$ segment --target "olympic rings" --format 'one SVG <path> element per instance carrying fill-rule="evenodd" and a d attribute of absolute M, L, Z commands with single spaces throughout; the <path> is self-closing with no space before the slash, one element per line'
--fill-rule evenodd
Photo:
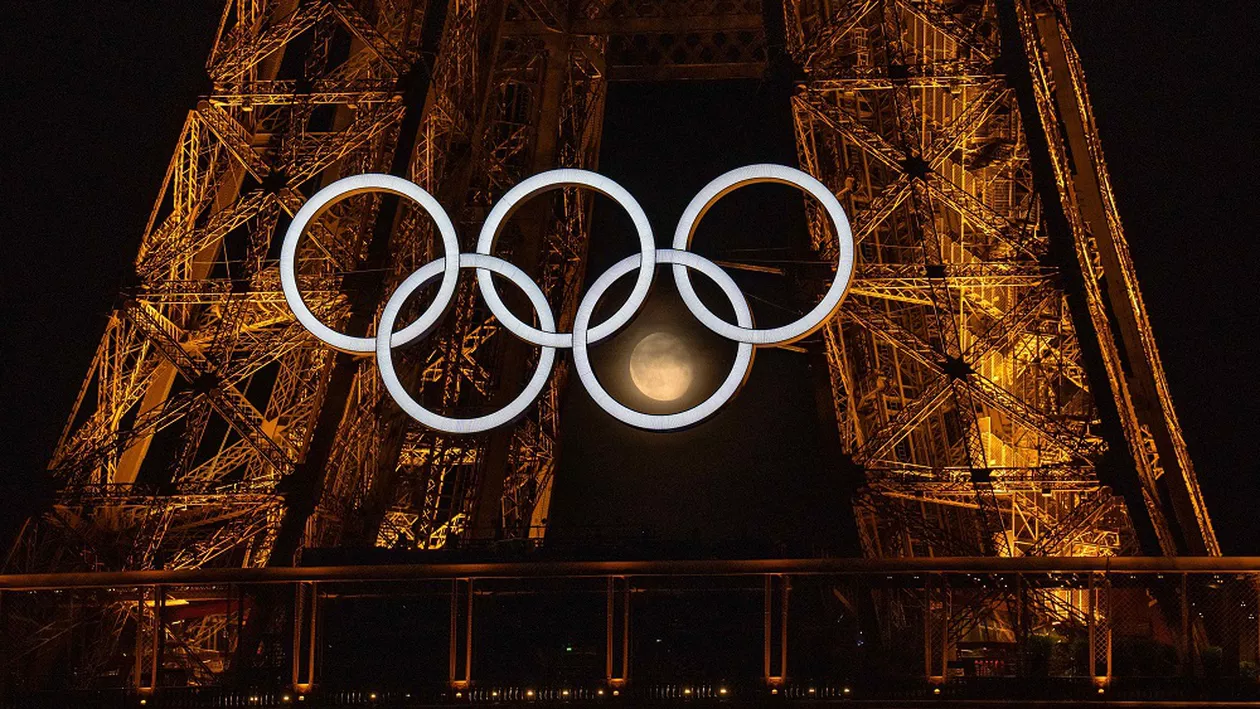
<path fill-rule="evenodd" d="M 552 170 L 535 175 L 513 188 L 493 207 L 482 228 L 475 253 L 460 253 L 453 223 L 434 197 L 414 183 L 390 175 L 366 174 L 338 180 L 317 193 L 299 210 L 285 235 L 279 262 L 283 294 L 297 320 L 316 338 L 343 352 L 374 353 L 385 388 L 407 414 L 429 428 L 452 434 L 480 433 L 511 423 L 531 406 L 546 386 L 558 349 L 571 347 L 577 376 L 598 406 L 617 419 L 643 429 L 665 431 L 691 426 L 709 417 L 734 396 L 751 369 L 755 347 L 795 342 L 820 328 L 838 310 L 850 284 L 854 268 L 854 243 L 848 219 L 838 200 L 822 183 L 797 169 L 761 163 L 732 170 L 711 181 L 691 200 L 676 228 L 672 249 L 656 249 L 648 218 L 636 200 L 619 184 L 597 173 L 573 169 Z M 835 275 L 821 302 L 798 320 L 777 328 L 754 329 L 751 308 L 733 279 L 715 263 L 687 250 L 700 220 L 719 199 L 739 187 L 766 182 L 796 186 L 818 200 L 834 226 L 839 242 Z M 375 337 L 355 337 L 337 332 L 320 322 L 303 301 L 297 284 L 296 259 L 298 242 L 311 221 L 330 206 L 352 194 L 381 191 L 412 199 L 436 221 L 445 254 L 414 272 L 400 284 L 385 304 Z M 599 383 L 589 359 L 588 346 L 610 336 L 630 321 L 645 301 L 658 263 L 670 264 L 683 302 L 706 328 L 738 344 L 731 372 L 706 400 L 682 412 L 658 416 L 637 411 L 617 402 Z M 450 307 L 461 267 L 475 269 L 485 303 L 507 331 L 541 349 L 535 371 L 521 393 L 498 411 L 474 418 L 450 418 L 426 409 L 407 392 L 394 367 L 391 350 L 425 335 Z M 541 289 L 520 268 L 490 254 L 503 224 L 522 202 L 542 192 L 564 186 L 587 186 L 616 201 L 632 218 L 639 240 L 639 253 L 624 258 L 598 277 L 578 305 L 572 333 L 556 333 L 555 316 Z M 698 270 L 712 280 L 732 304 L 736 324 L 725 322 L 704 305 L 693 288 L 689 271 Z M 599 300 L 614 282 L 637 269 L 638 274 L 628 299 L 605 321 L 592 327 L 590 322 Z M 516 317 L 501 300 L 491 274 L 497 274 L 521 288 L 535 312 L 538 328 Z M 440 276 L 441 280 L 435 299 L 414 322 L 395 332 L 395 323 L 407 298 Z"/>

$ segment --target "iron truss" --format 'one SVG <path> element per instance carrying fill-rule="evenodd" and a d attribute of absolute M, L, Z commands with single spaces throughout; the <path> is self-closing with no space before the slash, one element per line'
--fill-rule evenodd
<path fill-rule="evenodd" d="M 1136 543 L 1127 512 L 1149 516 L 1163 552 L 1219 553 L 1174 416 L 1115 210 L 1063 14 L 1051 3 L 942 3 L 902 0 L 833 3 L 790 0 L 787 5 L 788 50 L 805 71 L 793 101 L 801 164 L 843 196 L 857 226 L 859 272 L 842 315 L 826 328 L 825 343 L 842 441 L 867 474 L 858 502 L 861 539 L 870 555 L 978 554 L 1075 556 L 1121 553 Z M 1116 445 L 1127 447 L 1146 503 L 1133 510 L 1100 482 L 1099 464 Z M 1108 243 L 1105 249 L 1078 205 L 1101 197 Z M 1070 269 L 1085 268 L 1085 322 L 1072 311 Z M 1078 148 L 1059 126 L 1068 110 L 1082 120 L 1089 150 Z M 1097 397 L 1114 397 L 1124 438 L 1110 437 Z M 815 249 L 828 254 L 832 238 L 818 214 L 811 215 Z M 1034 77 L 1037 116 L 1029 116 L 1020 96 L 1025 71 Z M 1082 351 L 1082 327 L 1091 351 L 1100 353 L 1106 367 L 1090 370 L 1089 351 Z M 1054 164 L 1054 183 L 1039 182 L 1038 160 Z M 1113 330 L 1108 319 L 1132 326 L 1135 342 Z M 1170 521 L 1170 496 L 1188 504 Z M 1159 396 L 1143 400 L 1134 392 L 1147 384 Z M 1067 166 L 1068 156 L 1095 162 Z M 1066 210 L 1068 230 L 1054 217 Z M 1075 182 L 1091 179 L 1092 194 Z"/>
<path fill-rule="evenodd" d="M 531 413 L 511 432 L 482 439 L 451 439 L 417 428 L 387 403 L 369 363 L 318 347 L 289 315 L 280 291 L 274 255 L 278 237 L 309 193 L 342 176 L 369 171 L 402 173 L 439 197 L 469 240 L 494 200 L 523 176 L 555 166 L 596 167 L 606 80 L 757 77 L 764 71 L 765 42 L 760 3 L 459 0 L 443 3 L 235 0 L 228 2 L 207 66 L 214 90 L 190 113 L 135 262 L 135 277 L 111 319 L 50 465 L 60 491 L 56 508 L 28 524 L 5 562 L 9 569 L 187 568 L 291 564 L 304 547 L 355 544 L 433 548 L 455 535 L 530 536 L 544 530 L 555 458 L 562 371 Z M 411 207 L 358 196 L 337 204 L 316 223 L 301 252 L 300 286 L 317 315 L 335 327 L 367 329 L 384 288 L 432 256 L 432 223 Z M 513 389 L 533 354 L 497 336 L 498 326 L 465 286 L 457 309 L 427 350 L 402 354 L 413 385 L 428 401 L 474 409 Z M 503 252 L 531 270 L 564 319 L 571 319 L 583 274 L 590 196 L 567 189 L 520 211 L 501 240 Z"/>

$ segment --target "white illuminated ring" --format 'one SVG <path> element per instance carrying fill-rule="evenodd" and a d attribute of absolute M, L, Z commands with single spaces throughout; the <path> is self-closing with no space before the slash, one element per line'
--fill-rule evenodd
<path fill-rule="evenodd" d="M 287 303 L 299 322 L 319 339 L 338 350 L 353 353 L 371 353 L 375 348 L 375 338 L 356 337 L 340 333 L 324 325 L 304 303 L 297 283 L 296 260 L 298 243 L 308 224 L 331 205 L 352 195 L 370 192 L 385 192 L 412 199 L 435 221 L 443 242 L 445 267 L 442 281 L 435 299 L 416 321 L 392 336 L 392 346 L 401 346 L 424 335 L 445 312 L 454 296 L 459 270 L 457 237 L 454 226 L 445 210 L 428 192 L 408 180 L 385 174 L 368 173 L 339 180 L 319 191 L 305 203 L 295 216 L 286 233 L 282 246 L 279 265 L 282 289 Z"/>
<path fill-rule="evenodd" d="M 794 322 L 776 328 L 758 329 L 727 323 L 709 310 L 698 297 L 691 283 L 688 268 L 678 264 L 673 266 L 673 273 L 680 295 L 690 311 L 710 330 L 730 340 L 758 345 L 775 345 L 793 342 L 809 335 L 835 314 L 843 299 L 852 278 L 854 263 L 853 237 L 847 217 L 837 198 L 820 181 L 801 171 L 780 165 L 758 164 L 735 169 L 716 178 L 703 188 L 687 206 L 676 228 L 673 244 L 674 250 L 683 251 L 688 249 L 698 224 L 710 207 L 729 192 L 747 185 L 759 183 L 774 183 L 792 185 L 805 191 L 821 202 L 836 230 L 839 244 L 835 276 L 821 302 L 808 313 Z"/>
<path fill-rule="evenodd" d="M 403 410 L 414 419 L 431 428 L 453 434 L 473 434 L 493 429 L 511 423 L 533 404 L 545 386 L 555 360 L 555 347 L 543 346 L 533 375 L 521 394 L 504 407 L 490 414 L 473 418 L 455 418 L 440 415 L 422 406 L 408 393 L 396 373 L 392 358 L 393 338 L 388 336 L 400 311 L 409 296 L 445 270 L 444 258 L 425 265 L 402 282 L 387 302 L 379 323 L 375 343 L 377 365 L 386 388 Z M 535 311 L 544 332 L 554 332 L 554 315 L 540 288 L 519 268 L 498 258 L 481 254 L 459 254 L 457 267 L 476 268 L 481 272 L 500 274 L 523 290 Z"/>
<path fill-rule="evenodd" d="M 751 368 L 754 348 L 750 343 L 738 343 L 736 356 L 729 374 L 713 394 L 695 406 L 680 412 L 668 414 L 647 414 L 625 406 L 609 395 L 598 381 L 590 362 L 587 350 L 588 325 L 599 299 L 617 279 L 639 266 L 638 256 L 630 256 L 615 264 L 598 278 L 579 304 L 573 328 L 573 352 L 574 366 L 579 378 L 594 401 L 609 414 L 629 425 L 644 429 L 662 431 L 689 427 L 711 416 L 737 392 Z M 730 301 L 739 325 L 745 328 L 752 327 L 752 317 L 747 301 L 733 279 L 714 263 L 691 252 L 663 249 L 655 251 L 656 262 L 674 264 L 674 268 L 695 269 L 705 274 L 717 284 Z"/>
<path fill-rule="evenodd" d="M 635 226 L 640 243 L 640 272 L 633 288 L 625 303 L 606 321 L 590 329 L 589 343 L 597 342 L 611 335 L 628 322 L 641 307 L 649 292 L 655 269 L 655 242 L 647 215 L 631 194 L 613 180 L 593 172 L 576 169 L 556 169 L 534 175 L 507 192 L 493 207 L 481 230 L 476 251 L 490 256 L 504 223 L 522 202 L 542 192 L 565 186 L 584 186 L 595 190 L 617 202 L 630 216 Z M 518 319 L 501 300 L 488 270 L 478 270 L 478 283 L 488 307 L 504 326 L 519 338 L 532 344 L 566 348 L 573 346 L 573 333 L 546 333 Z"/>
<path fill-rule="evenodd" d="M 296 214 L 283 241 L 279 269 L 284 295 L 297 320 L 317 338 L 341 351 L 374 354 L 386 389 L 407 414 L 429 428 L 458 435 L 479 433 L 513 423 L 532 406 L 544 389 L 555 360 L 556 348 L 572 348 L 577 375 L 597 404 L 616 419 L 640 428 L 659 431 L 689 427 L 709 417 L 736 394 L 751 368 L 755 346 L 787 343 L 808 335 L 836 313 L 851 281 L 854 267 L 854 246 L 849 222 L 837 199 L 817 180 L 798 170 L 776 165 L 752 165 L 726 173 L 707 185 L 689 204 L 675 231 L 674 249 L 655 249 L 650 225 L 639 203 L 617 183 L 596 173 L 572 169 L 552 170 L 529 178 L 508 192 L 492 209 L 480 233 L 476 253 L 460 254 L 455 229 L 447 213 L 428 192 L 411 182 L 384 174 L 367 174 L 338 180 L 314 195 Z M 820 201 L 835 227 L 839 243 L 836 275 L 821 303 L 799 320 L 779 328 L 755 329 L 747 301 L 731 277 L 714 262 L 686 250 L 702 217 L 717 200 L 738 187 L 761 182 L 796 185 Z M 298 243 L 308 224 L 332 204 L 351 195 L 379 190 L 412 199 L 436 221 L 445 254 L 408 276 L 389 297 L 373 337 L 356 337 L 336 332 L 319 321 L 303 301 L 297 284 L 296 257 Z M 612 398 L 598 381 L 589 358 L 588 346 L 608 337 L 629 322 L 647 298 L 657 262 L 671 264 L 684 304 L 709 330 L 738 343 L 733 368 L 713 394 L 694 407 L 672 414 L 648 414 L 629 408 Z M 487 305 L 506 330 L 541 349 L 536 369 L 522 392 L 503 408 L 477 418 L 457 418 L 440 415 L 419 404 L 404 388 L 392 361 L 392 350 L 425 335 L 452 303 L 460 268 L 474 268 Z M 540 287 L 518 267 L 490 254 L 503 224 L 523 201 L 543 191 L 564 186 L 587 186 L 615 200 L 631 217 L 639 237 L 641 253 L 624 258 L 598 277 L 579 303 L 572 333 L 556 333 L 555 317 Z M 725 322 L 701 303 L 691 283 L 689 269 L 699 270 L 716 283 L 732 304 L 736 325 Z M 629 298 L 605 321 L 593 327 L 589 324 L 599 300 L 613 283 L 637 268 L 639 272 Z M 498 296 L 492 273 L 508 279 L 524 292 L 536 313 L 538 327 L 517 318 Z M 440 276 L 441 282 L 435 299 L 413 323 L 394 333 L 395 323 L 408 297 Z"/>

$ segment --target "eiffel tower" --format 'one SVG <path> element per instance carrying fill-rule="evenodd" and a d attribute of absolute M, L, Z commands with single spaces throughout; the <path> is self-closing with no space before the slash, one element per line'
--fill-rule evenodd
<path fill-rule="evenodd" d="M 214 88 L 189 112 L 134 263 L 134 274 L 105 330 L 49 467 L 58 488 L 55 505 L 26 523 L 4 562 L 7 573 L 294 566 L 305 549 L 352 546 L 436 549 L 493 532 L 498 538 L 543 540 L 556 467 L 564 365 L 526 416 L 508 430 L 469 438 L 440 435 L 412 423 L 386 396 L 372 361 L 327 349 L 294 320 L 281 294 L 276 257 L 286 226 L 311 193 L 342 177 L 376 171 L 406 177 L 437 197 L 455 221 L 466 251 L 494 201 L 523 178 L 552 167 L 598 168 L 606 92 L 618 82 L 772 78 L 787 84 L 800 166 L 838 195 L 854 225 L 858 264 L 849 296 L 816 345 L 827 366 L 834 423 L 846 465 L 862 482 L 852 502 L 862 551 L 870 557 L 997 556 L 1219 555 L 1219 549 L 1171 401 L 1112 192 L 1065 9 L 1052 0 L 228 0 L 206 67 Z M 320 320 L 348 333 L 368 334 L 391 287 L 441 253 L 433 222 L 393 196 L 365 195 L 338 202 L 313 225 L 299 253 L 303 293 Z M 502 331 L 470 283 L 463 283 L 433 346 L 402 358 L 414 391 L 448 411 L 474 409 L 517 387 L 534 353 Z M 584 282 L 593 195 L 567 187 L 518 211 L 502 240 L 501 252 L 531 274 L 568 327 Z M 835 238 L 822 211 L 806 202 L 808 248 L 823 261 L 834 256 Z"/>

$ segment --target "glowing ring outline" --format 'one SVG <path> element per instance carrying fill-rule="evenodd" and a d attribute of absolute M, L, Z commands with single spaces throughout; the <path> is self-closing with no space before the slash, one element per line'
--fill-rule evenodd
<path fill-rule="evenodd" d="M 573 327 L 573 351 L 574 369 L 587 392 L 599 407 L 618 420 L 641 429 L 660 431 L 680 429 L 694 425 L 712 416 L 736 394 L 750 373 L 755 349 L 751 343 L 739 342 L 731 371 L 715 391 L 701 403 L 682 411 L 669 414 L 647 414 L 625 406 L 609 395 L 598 381 L 588 357 L 587 327 L 599 299 L 615 281 L 639 266 L 637 256 L 630 256 L 613 265 L 594 282 L 579 304 Z M 695 269 L 710 277 L 730 300 L 738 323 L 745 328 L 752 327 L 752 316 L 746 299 L 734 280 L 714 262 L 691 252 L 671 249 L 655 250 L 655 262 L 674 264 L 674 268 Z"/>
<path fill-rule="evenodd" d="M 730 171 L 710 182 L 689 204 L 675 231 L 675 249 L 655 249 L 646 215 L 631 195 L 609 178 L 583 170 L 554 170 L 534 176 L 512 190 L 493 208 L 479 238 L 477 252 L 461 254 L 451 218 L 430 194 L 412 182 L 388 175 L 370 173 L 338 180 L 315 194 L 296 214 L 282 245 L 280 269 L 284 296 L 298 321 L 322 341 L 344 352 L 375 354 L 387 390 L 408 415 L 432 429 L 458 435 L 478 433 L 511 423 L 537 400 L 554 365 L 556 348 L 572 347 L 579 377 L 601 409 L 623 422 L 649 430 L 672 430 L 702 422 L 733 397 L 750 373 L 755 347 L 795 341 L 815 330 L 837 311 L 851 282 L 854 265 L 854 245 L 847 217 L 838 200 L 817 180 L 797 169 L 761 163 Z M 735 189 L 758 181 L 794 185 L 820 200 L 836 228 L 839 244 L 836 275 L 822 302 L 800 319 L 780 328 L 754 329 L 746 298 L 730 276 L 712 261 L 686 250 L 700 219 L 716 201 Z M 380 190 L 415 200 L 437 223 L 446 254 L 416 271 L 402 282 L 387 301 L 375 338 L 359 338 L 339 333 L 322 324 L 303 303 L 296 279 L 296 246 L 308 223 L 330 205 L 350 195 Z M 586 348 L 612 334 L 632 318 L 647 297 L 657 262 L 669 263 L 687 308 L 710 330 L 737 343 L 737 354 L 731 372 L 716 391 L 701 403 L 682 412 L 661 415 L 647 414 L 628 408 L 607 394 L 592 370 Z M 538 365 L 524 390 L 508 405 L 491 414 L 465 419 L 441 416 L 419 405 L 404 388 L 393 367 L 391 350 L 424 335 L 437 323 L 453 300 L 459 268 L 475 268 L 482 294 L 505 327 L 523 340 L 541 347 Z M 539 286 L 520 268 L 490 254 L 503 222 L 522 201 L 542 191 L 568 185 L 591 187 L 612 198 L 630 213 L 640 237 L 641 253 L 623 259 L 599 277 L 579 305 L 577 322 L 572 333 L 555 333 L 555 317 Z M 699 270 L 719 285 L 737 313 L 735 326 L 718 318 L 696 296 L 688 271 Z M 608 320 L 594 327 L 588 325 L 599 299 L 613 283 L 637 267 L 640 271 L 630 297 Z M 516 318 L 499 298 L 490 273 L 498 273 L 522 288 L 535 310 L 540 329 Z M 397 332 L 391 332 L 402 306 L 411 294 L 440 275 L 443 279 L 437 296 L 416 321 Z"/>
<path fill-rule="evenodd" d="M 376 338 L 351 336 L 331 329 L 318 319 L 303 301 L 297 281 L 296 260 L 298 243 L 308 224 L 333 204 L 353 195 L 381 191 L 411 199 L 432 218 L 437 225 L 445 253 L 443 279 L 435 299 L 417 320 L 393 335 L 391 341 L 394 346 L 401 346 L 425 335 L 446 311 L 454 297 L 459 268 L 459 246 L 455 228 L 449 216 L 433 196 L 413 182 L 391 175 L 376 173 L 367 173 L 335 181 L 312 196 L 295 215 L 286 232 L 282 246 L 279 265 L 282 290 L 287 303 L 299 322 L 317 338 L 339 351 L 359 354 L 370 353 L 375 350 Z"/>
<path fill-rule="evenodd" d="M 508 191 L 493 207 L 481 229 L 476 249 L 477 253 L 490 256 L 504 223 L 523 202 L 541 193 L 566 186 L 588 187 L 617 202 L 632 218 L 640 243 L 640 273 L 625 303 L 606 320 L 590 330 L 588 344 L 600 341 L 612 335 L 632 318 L 646 300 L 654 278 L 656 249 L 652 228 L 645 212 L 634 197 L 618 183 L 600 174 L 585 170 L 565 168 L 547 171 L 531 176 Z M 517 318 L 500 299 L 490 273 L 479 269 L 477 273 L 478 283 L 486 304 L 502 325 L 519 338 L 534 345 L 568 348 L 573 346 L 573 333 L 548 333 L 533 327 Z"/>
<path fill-rule="evenodd" d="M 393 338 L 388 336 L 405 301 L 417 290 L 429 282 L 445 269 L 444 259 L 437 259 L 414 272 L 399 285 L 387 302 L 381 316 L 375 341 L 377 367 L 388 392 L 409 416 L 432 429 L 459 435 L 484 432 L 513 422 L 535 402 L 543 390 L 554 366 L 556 347 L 543 346 L 533 375 L 521 393 L 505 406 L 490 414 L 471 418 L 445 417 L 424 407 L 411 396 L 397 376 L 392 359 Z M 476 268 L 479 273 L 495 272 L 508 279 L 524 291 L 535 311 L 545 332 L 555 330 L 554 314 L 537 284 L 516 266 L 499 258 L 482 254 L 459 254 L 457 268 Z"/>
<path fill-rule="evenodd" d="M 844 210 L 835 196 L 824 184 L 808 174 L 790 167 L 770 164 L 754 164 L 735 169 L 721 175 L 702 188 L 687 206 L 677 225 L 672 248 L 683 252 L 689 248 L 697 226 L 710 207 L 727 194 L 741 187 L 759 183 L 787 184 L 797 187 L 820 201 L 836 229 L 838 243 L 836 272 L 831 284 L 821 301 L 809 312 L 794 322 L 776 328 L 758 329 L 733 325 L 716 316 L 700 300 L 691 283 L 689 270 L 675 263 L 672 270 L 679 293 L 687 307 L 706 328 L 732 341 L 766 346 L 794 342 L 814 332 L 835 314 L 842 302 L 852 279 L 855 261 L 852 231 Z"/>

